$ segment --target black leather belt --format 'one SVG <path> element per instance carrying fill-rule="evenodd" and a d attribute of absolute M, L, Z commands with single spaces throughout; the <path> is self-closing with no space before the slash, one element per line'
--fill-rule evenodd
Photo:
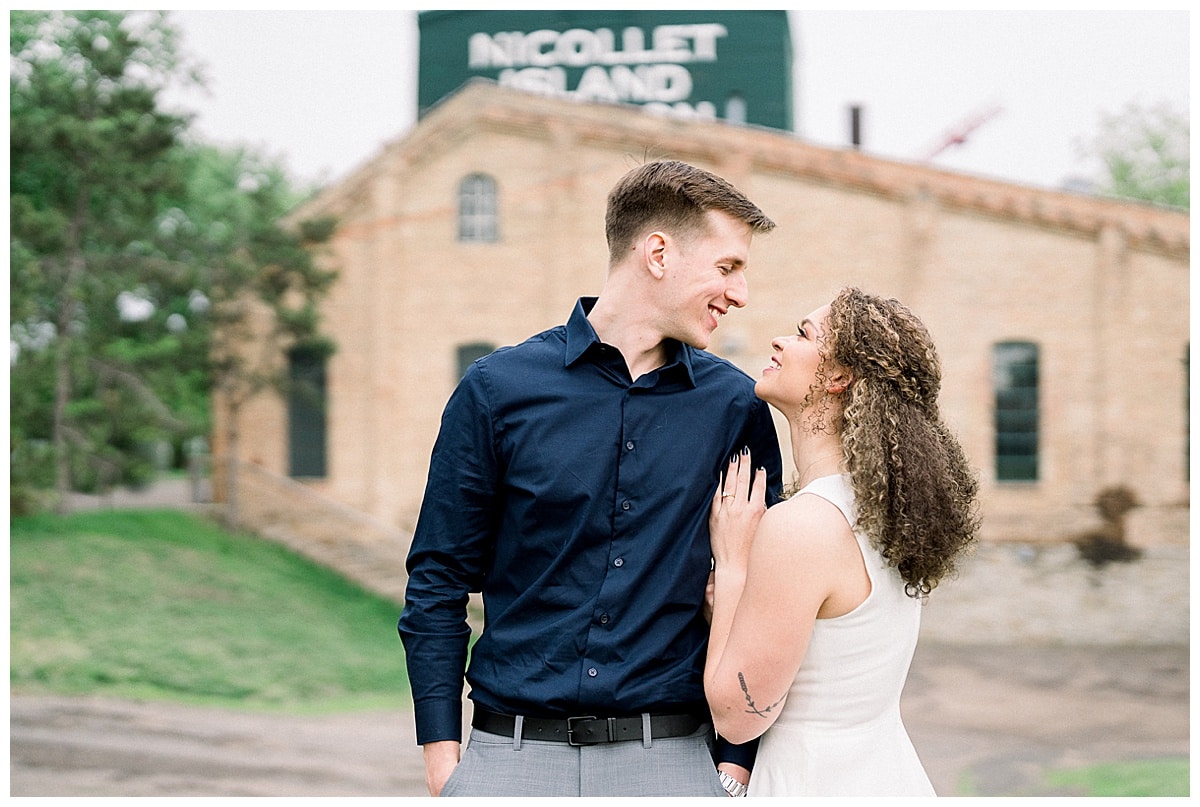
<path fill-rule="evenodd" d="M 609 717 L 580 716 L 562 719 L 525 717 L 522 722 L 522 739 L 553 741 L 579 746 L 643 739 L 643 720 L 641 716 Z M 711 720 L 708 715 L 688 714 L 651 714 L 650 719 L 650 739 L 689 736 Z M 485 732 L 506 736 L 514 736 L 516 721 L 514 716 L 497 713 L 475 706 L 471 725 Z"/>

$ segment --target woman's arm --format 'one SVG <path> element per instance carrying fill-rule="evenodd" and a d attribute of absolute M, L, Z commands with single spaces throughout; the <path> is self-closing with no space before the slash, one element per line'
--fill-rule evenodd
<path fill-rule="evenodd" d="M 735 461 L 731 465 L 724 488 L 715 494 L 710 519 L 715 564 L 713 586 L 713 611 L 704 685 L 718 734 L 737 744 L 760 736 L 776 719 L 805 654 L 817 614 L 835 584 L 843 554 L 838 551 L 848 528 L 835 506 L 815 496 L 798 496 L 766 511 L 759 471 L 755 475 L 755 486 L 750 486 L 750 470 Z"/>

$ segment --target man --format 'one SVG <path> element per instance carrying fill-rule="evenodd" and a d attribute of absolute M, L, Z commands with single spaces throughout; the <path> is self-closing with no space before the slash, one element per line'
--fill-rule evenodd
<path fill-rule="evenodd" d="M 740 791 L 734 779 L 718 777 L 710 751 L 714 739 L 701 681 L 708 631 L 702 608 L 711 560 L 707 522 L 710 500 L 731 454 L 746 448 L 769 476 L 768 502 L 779 499 L 782 460 L 769 410 L 754 394 L 754 381 L 731 364 L 703 351 L 723 315 L 748 303 L 746 273 L 753 233 L 773 230 L 774 222 L 725 180 L 685 163 L 661 160 L 632 170 L 610 192 L 606 216 L 610 271 L 598 299 L 580 298 L 568 322 L 473 363 L 446 406 L 408 562 L 410 579 L 398 628 L 403 639 L 429 790 L 434 795 L 715 795 Z M 462 692 L 469 634 L 465 609 L 471 591 L 482 591 L 486 618 L 466 673 L 474 706 L 470 744 L 460 757 Z M 726 748 L 721 769 L 747 780 L 745 749 Z"/>

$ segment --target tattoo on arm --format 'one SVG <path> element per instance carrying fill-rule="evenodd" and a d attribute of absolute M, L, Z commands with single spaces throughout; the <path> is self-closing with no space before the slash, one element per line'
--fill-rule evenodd
<path fill-rule="evenodd" d="M 745 711 L 747 713 L 755 714 L 761 717 L 767 717 L 769 713 L 783 702 L 786 698 L 786 694 L 775 702 L 767 707 L 760 709 L 755 705 L 754 701 L 749 692 L 743 674 L 739 672 L 738 677 L 741 687 L 746 699 L 748 707 Z"/>

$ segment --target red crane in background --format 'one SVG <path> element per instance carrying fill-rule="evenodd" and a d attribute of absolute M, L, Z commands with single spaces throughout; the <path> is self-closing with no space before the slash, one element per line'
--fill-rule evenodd
<path fill-rule="evenodd" d="M 921 158 L 925 161 L 930 161 L 943 152 L 951 147 L 964 144 L 971 133 L 1002 111 L 1002 107 L 994 104 L 983 111 L 974 115 L 960 123 L 957 127 L 950 130 L 943 138 Z"/>

